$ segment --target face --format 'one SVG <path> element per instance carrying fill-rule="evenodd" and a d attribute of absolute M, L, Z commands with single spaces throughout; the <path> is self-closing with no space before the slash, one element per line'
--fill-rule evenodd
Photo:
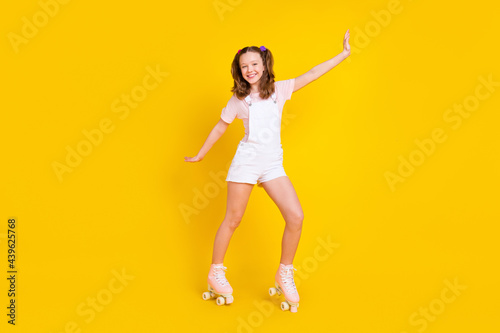
<path fill-rule="evenodd" d="M 255 52 L 248 52 L 241 55 L 239 59 L 240 67 L 243 76 L 245 80 L 252 84 L 258 82 L 262 76 L 265 69 L 260 54 Z"/>

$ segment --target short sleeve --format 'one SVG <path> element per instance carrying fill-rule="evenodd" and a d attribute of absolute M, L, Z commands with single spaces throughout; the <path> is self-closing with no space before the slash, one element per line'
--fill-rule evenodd
<path fill-rule="evenodd" d="M 221 119 L 227 123 L 231 124 L 236 117 L 237 115 L 237 109 L 233 100 L 234 96 L 228 101 L 227 106 L 222 109 L 221 115 Z"/>
<path fill-rule="evenodd" d="M 295 79 L 296 78 L 292 78 L 292 79 L 276 81 L 275 84 L 277 92 L 277 98 L 279 102 L 281 107 L 284 105 L 287 100 L 290 100 L 294 89 Z"/>
<path fill-rule="evenodd" d="M 283 81 L 283 96 L 285 97 L 285 101 L 291 99 L 291 96 L 294 89 L 295 78 L 294 78 L 287 80 Z"/>

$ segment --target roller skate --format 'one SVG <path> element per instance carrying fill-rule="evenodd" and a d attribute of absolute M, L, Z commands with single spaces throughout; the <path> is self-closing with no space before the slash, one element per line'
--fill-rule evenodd
<path fill-rule="evenodd" d="M 284 265 L 280 263 L 280 266 L 276 274 L 275 279 L 275 288 L 270 288 L 269 291 L 270 296 L 279 295 L 284 294 L 286 300 L 281 303 L 281 309 L 284 311 L 289 310 L 294 313 L 297 312 L 297 308 L 299 307 L 299 295 L 296 288 L 293 277 L 294 271 L 292 270 L 296 270 L 292 264 L 288 265 Z"/>
<path fill-rule="evenodd" d="M 225 276 L 225 270 L 228 269 L 222 265 L 224 264 L 211 264 L 210 270 L 207 281 L 208 281 L 208 292 L 203 292 L 202 298 L 205 300 L 211 299 L 216 297 L 216 304 L 218 305 L 231 304 L 234 299 L 232 295 L 233 290 Z"/>

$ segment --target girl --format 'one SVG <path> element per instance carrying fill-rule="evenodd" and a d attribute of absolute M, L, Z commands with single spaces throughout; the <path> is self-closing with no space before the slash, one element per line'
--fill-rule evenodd
<path fill-rule="evenodd" d="M 225 276 L 226 267 L 223 266 L 223 260 L 231 238 L 242 218 L 251 192 L 255 184 L 261 185 L 278 207 L 286 223 L 282 241 L 282 250 L 279 268 L 275 276 L 275 285 L 277 289 L 269 288 L 270 295 L 283 293 L 287 302 L 282 302 L 282 309 L 286 310 L 291 306 L 291 311 L 296 313 L 299 300 L 293 277 L 293 261 L 300 238 L 304 214 L 294 188 L 283 167 L 283 151 L 280 138 L 281 116 L 285 101 L 290 99 L 293 93 L 325 74 L 344 60 L 350 55 L 349 30 L 346 31 L 343 42 L 343 51 L 334 57 L 314 67 L 304 74 L 292 79 L 274 82 L 273 57 L 271 51 L 263 46 L 259 48 L 255 46 L 246 47 L 237 51 L 232 63 L 231 73 L 234 80 L 233 95 L 221 113 L 221 118 L 212 130 L 198 153 L 195 157 L 185 157 L 185 162 L 200 162 L 214 144 L 224 133 L 229 125 L 236 117 L 242 119 L 245 129 L 245 135 L 239 144 L 229 169 L 227 177 L 227 204 L 225 217 L 216 233 L 211 264 L 208 277 L 209 292 L 202 294 L 205 300 L 217 294 L 222 296 L 217 298 L 217 305 L 233 303 L 232 288 Z"/>

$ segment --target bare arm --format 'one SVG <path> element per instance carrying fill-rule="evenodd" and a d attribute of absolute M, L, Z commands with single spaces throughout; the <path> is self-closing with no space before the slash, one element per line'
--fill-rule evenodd
<path fill-rule="evenodd" d="M 201 161 L 212 147 L 225 132 L 229 124 L 225 122 L 220 118 L 218 122 L 214 127 L 208 136 L 205 142 L 198 153 L 195 157 L 184 157 L 186 162 L 196 162 Z"/>
<path fill-rule="evenodd" d="M 334 57 L 314 67 L 307 72 L 295 78 L 294 90 L 292 91 L 294 92 L 300 89 L 310 83 L 314 81 L 335 67 L 344 60 L 350 55 L 350 49 L 349 40 L 350 34 L 348 29 L 345 35 L 343 43 L 344 48 L 343 51 Z"/>

